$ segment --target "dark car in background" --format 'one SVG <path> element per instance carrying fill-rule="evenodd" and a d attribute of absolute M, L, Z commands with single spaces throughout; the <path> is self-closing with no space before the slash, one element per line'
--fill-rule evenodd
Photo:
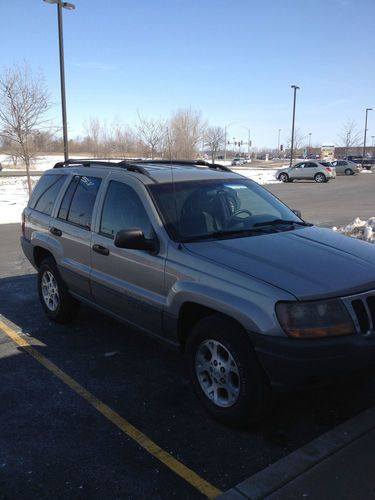
<path fill-rule="evenodd" d="M 371 169 L 375 163 L 375 159 L 374 157 L 370 157 L 356 156 L 348 156 L 344 158 L 344 160 L 348 160 L 362 166 L 362 168 L 366 168 L 367 170 L 371 170 Z"/>

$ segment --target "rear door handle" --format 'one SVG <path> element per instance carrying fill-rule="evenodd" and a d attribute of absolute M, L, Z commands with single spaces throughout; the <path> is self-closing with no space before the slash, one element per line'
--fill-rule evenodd
<path fill-rule="evenodd" d="M 51 233 L 56 236 L 60 236 L 62 235 L 62 231 L 61 230 L 54 227 L 51 227 L 50 229 L 50 233 Z"/>
<path fill-rule="evenodd" d="M 94 244 L 92 248 L 95 252 L 106 256 L 110 254 L 109 249 L 103 246 L 96 244 Z"/>

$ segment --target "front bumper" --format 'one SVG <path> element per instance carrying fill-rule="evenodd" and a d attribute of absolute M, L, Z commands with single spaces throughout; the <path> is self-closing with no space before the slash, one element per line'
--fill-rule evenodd
<path fill-rule="evenodd" d="M 297 388 L 309 385 L 317 385 L 331 383 L 344 377 L 350 376 L 375 364 L 375 336 L 369 337 L 358 335 L 321 339 L 296 339 L 273 337 L 251 333 L 250 336 L 259 361 L 270 380 L 272 385 L 281 388 Z"/>

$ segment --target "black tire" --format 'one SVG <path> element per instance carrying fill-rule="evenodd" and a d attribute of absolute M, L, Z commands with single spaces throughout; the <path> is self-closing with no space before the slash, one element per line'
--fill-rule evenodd
<path fill-rule="evenodd" d="M 279 180 L 285 183 L 285 182 L 289 182 L 290 180 L 288 174 L 287 174 L 283 172 L 283 173 L 280 174 L 278 178 L 279 178 Z"/>
<path fill-rule="evenodd" d="M 345 170 L 345 175 L 352 175 L 355 173 L 349 168 Z"/>
<path fill-rule="evenodd" d="M 326 176 L 322 173 L 317 173 L 314 177 L 315 182 L 319 183 L 323 183 L 328 181 L 327 180 Z"/>
<path fill-rule="evenodd" d="M 38 271 L 38 290 L 39 298 L 45 313 L 52 320 L 58 323 L 66 323 L 70 321 L 76 316 L 79 306 L 79 302 L 71 296 L 67 288 L 58 271 L 55 260 L 50 256 L 42 261 Z M 51 290 L 56 290 L 56 293 L 47 290 L 49 285 L 51 286 Z"/>
<path fill-rule="evenodd" d="M 189 369 L 189 374 L 194 390 L 202 404 L 213 417 L 223 423 L 231 425 L 248 425 L 259 421 L 264 415 L 269 405 L 271 392 L 268 380 L 258 361 L 250 341 L 246 334 L 238 325 L 227 318 L 219 315 L 205 317 L 194 326 L 188 336 L 185 354 Z M 221 402 L 216 402 L 206 393 L 213 390 L 216 382 L 219 387 L 216 392 L 217 398 L 221 397 Z M 219 360 L 214 367 L 215 361 L 211 350 L 206 347 L 211 344 L 212 349 L 217 346 L 216 352 L 222 354 L 215 357 Z M 228 367 L 229 362 L 234 361 L 235 365 L 231 364 L 233 370 L 225 370 L 219 361 L 222 360 L 224 366 Z M 233 399 L 225 387 L 235 388 L 236 395 Z M 227 352 L 231 356 L 226 361 Z M 207 356 L 201 353 L 207 352 Z M 219 376 L 224 378 L 217 380 Z M 234 374 L 237 370 L 238 376 Z M 197 361 L 202 360 L 203 364 Z M 223 405 L 226 401 L 229 404 Z"/>

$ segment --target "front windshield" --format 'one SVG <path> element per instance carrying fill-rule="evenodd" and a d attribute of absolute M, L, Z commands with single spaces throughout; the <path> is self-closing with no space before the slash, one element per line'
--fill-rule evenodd
<path fill-rule="evenodd" d="M 227 180 L 190 181 L 184 182 L 156 184 L 149 186 L 151 192 L 158 209 L 161 214 L 167 230 L 172 239 L 176 241 L 188 241 L 208 238 L 212 235 L 220 234 L 229 237 L 236 237 L 249 230 L 260 231 L 259 227 L 265 222 L 285 220 L 300 223 L 302 220 L 270 193 L 257 184 L 247 179 L 240 178 Z"/>

